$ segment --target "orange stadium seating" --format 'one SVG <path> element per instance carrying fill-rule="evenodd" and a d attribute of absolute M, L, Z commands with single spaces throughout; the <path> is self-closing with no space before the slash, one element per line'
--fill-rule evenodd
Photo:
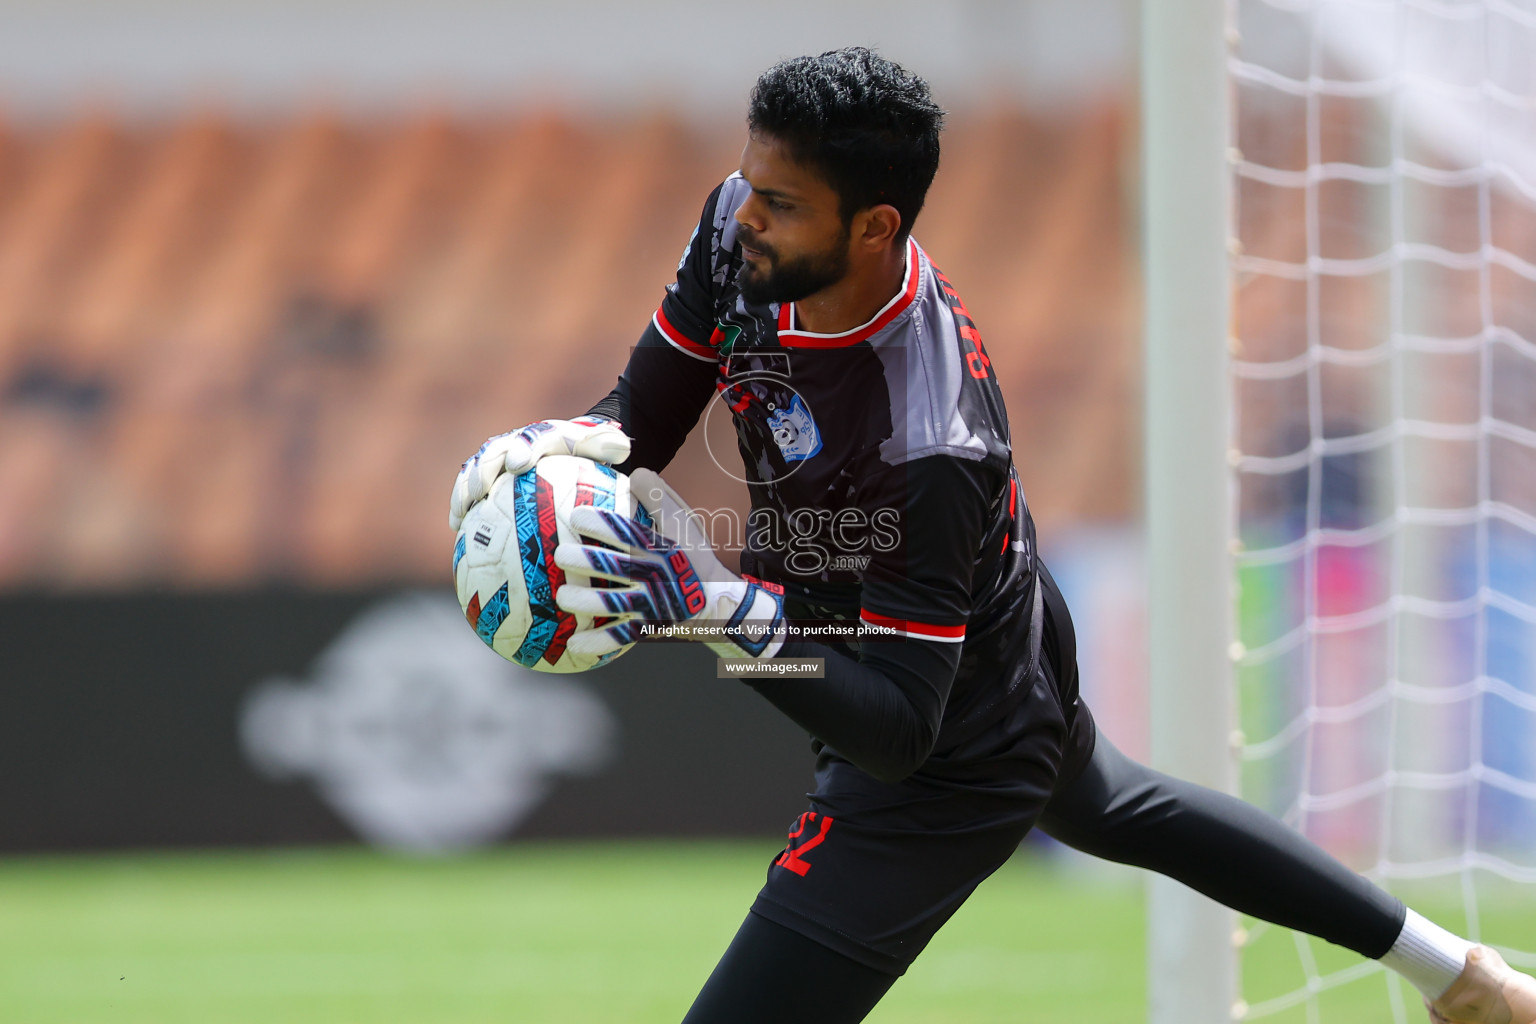
<path fill-rule="evenodd" d="M 458 463 L 487 435 L 533 419 L 581 412 L 606 391 L 659 298 L 709 188 L 736 166 L 740 126 L 688 123 L 664 115 L 614 122 L 544 113 L 475 120 L 430 114 L 392 120 L 347 119 L 319 110 L 270 122 L 207 114 L 143 124 L 96 112 L 45 125 L 0 125 L 0 587 L 63 587 L 444 584 L 448 578 L 447 492 Z M 1129 517 L 1134 500 L 1139 347 L 1125 112 L 1108 106 L 1092 116 L 1050 123 L 1007 108 L 955 118 L 946 138 L 944 164 L 915 235 L 957 284 L 977 317 L 1009 398 L 1018 463 L 1043 524 Z M 713 467 L 695 440 L 668 476 L 697 505 L 743 506 L 744 488 Z"/>

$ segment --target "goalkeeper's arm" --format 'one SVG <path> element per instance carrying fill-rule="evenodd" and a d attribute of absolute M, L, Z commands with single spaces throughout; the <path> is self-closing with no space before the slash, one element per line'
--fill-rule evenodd
<path fill-rule="evenodd" d="M 927 639 L 909 632 L 905 637 L 861 641 L 857 661 L 838 654 L 825 644 L 792 640 L 783 644 L 778 657 L 824 657 L 824 680 L 764 677 L 744 680 L 793 720 L 866 772 L 882 780 L 894 781 L 913 773 L 932 753 L 960 662 L 963 642 Z M 964 624 L 970 615 L 972 574 L 999 481 L 980 464 L 938 455 L 886 470 L 887 480 L 866 481 L 875 492 L 901 496 L 901 550 L 877 556 L 865 572 L 861 615 L 871 621 L 925 619 L 930 622 Z"/>
<path fill-rule="evenodd" d="M 810 733 L 872 776 L 894 782 L 917 770 L 933 750 L 959 664 L 973 565 L 995 483 L 979 465 L 941 456 L 891 470 L 906 477 L 910 496 L 904 525 L 921 550 L 896 557 L 866 574 L 863 616 L 874 622 L 900 622 L 899 638 L 862 643 L 857 661 L 815 642 L 796 642 L 786 636 L 781 600 L 721 567 L 687 506 L 657 476 L 642 469 L 632 477 L 636 495 L 651 514 L 655 530 L 601 509 L 575 509 L 570 523 L 588 544 L 560 544 L 554 558 L 567 571 L 607 578 L 607 587 L 566 582 L 555 597 L 565 610 L 604 617 L 600 623 L 569 638 L 570 649 L 602 653 L 636 640 L 645 624 L 756 622 L 764 627 L 763 641 L 754 645 L 732 635 L 705 642 L 728 658 L 824 658 L 825 678 L 812 680 L 787 678 L 748 679 L 757 690 Z"/>
<path fill-rule="evenodd" d="M 615 466 L 625 473 L 639 467 L 659 469 L 673 458 L 713 392 L 715 365 L 684 355 L 667 344 L 653 324 L 646 329 L 615 389 L 586 415 L 572 420 L 544 420 L 489 439 L 461 467 L 451 495 L 449 523 L 457 531 L 470 506 L 485 497 L 497 477 L 504 473 L 521 473 L 549 454 L 575 454 Z"/>
<path fill-rule="evenodd" d="M 570 420 L 543 420 L 492 438 L 462 465 L 451 496 L 449 522 L 457 530 L 469 508 L 484 497 L 499 474 L 524 472 L 547 454 L 576 454 L 610 464 L 627 473 L 637 467 L 660 469 L 671 461 L 711 397 L 718 365 L 707 341 L 714 323 L 713 269 L 708 258 L 714 246 L 693 244 L 691 240 L 674 283 L 641 337 L 617 386 L 585 416 Z M 707 200 L 697 234 L 711 230 L 719 188 Z M 662 334 L 662 323 L 675 337 Z"/>
<path fill-rule="evenodd" d="M 588 411 L 590 415 L 604 416 L 619 422 L 632 440 L 630 458 L 615 468 L 626 473 L 641 467 L 659 471 L 670 463 L 714 393 L 718 367 L 676 350 L 652 323 L 643 333 L 614 389 Z"/>
<path fill-rule="evenodd" d="M 718 354 L 710 344 L 716 323 L 717 275 L 714 261 L 720 254 L 715 217 L 721 189 L 718 185 L 706 200 L 699 221 L 679 263 L 675 279 L 633 351 L 628 364 L 615 389 L 590 411 L 621 422 L 634 442 L 629 460 L 616 467 L 625 472 L 644 467 L 658 472 L 668 465 L 714 394 L 719 365 Z"/>

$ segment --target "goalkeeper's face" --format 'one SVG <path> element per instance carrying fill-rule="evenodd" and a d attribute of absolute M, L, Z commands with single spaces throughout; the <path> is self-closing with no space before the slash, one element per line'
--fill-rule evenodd
<path fill-rule="evenodd" d="M 752 136 L 742 153 L 741 172 L 753 190 L 736 213 L 743 263 L 737 279 L 744 299 L 753 304 L 801 301 L 844 279 L 850 270 L 851 225 L 842 216 L 838 193 L 812 169 L 794 161 L 780 143 L 767 136 Z"/>

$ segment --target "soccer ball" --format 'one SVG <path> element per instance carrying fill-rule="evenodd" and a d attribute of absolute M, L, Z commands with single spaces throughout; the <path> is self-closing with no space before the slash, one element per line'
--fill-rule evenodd
<path fill-rule="evenodd" d="M 575 456 L 545 456 L 529 472 L 498 477 L 486 498 L 469 509 L 457 536 L 452 560 L 457 596 L 468 622 L 482 641 L 506 659 L 538 671 L 559 673 L 582 672 L 614 660 L 632 645 L 604 655 L 575 654 L 566 648 L 572 633 L 593 626 L 593 617 L 565 612 L 555 605 L 554 594 L 565 581 L 592 586 L 591 577 L 568 574 L 554 563 L 554 549 L 559 542 L 582 542 L 567 523 L 572 508 L 583 505 L 613 510 L 649 525 L 652 519 L 631 496 L 628 477 L 603 464 Z"/>

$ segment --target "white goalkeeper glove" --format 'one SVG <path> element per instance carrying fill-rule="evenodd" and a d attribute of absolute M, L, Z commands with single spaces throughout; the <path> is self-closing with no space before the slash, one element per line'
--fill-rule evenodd
<path fill-rule="evenodd" d="M 777 654 L 786 636 L 782 598 L 730 572 L 716 558 L 698 516 L 655 472 L 641 468 L 629 475 L 631 493 L 654 519 L 654 530 L 620 514 L 586 506 L 571 510 L 570 526 L 591 544 L 561 543 L 555 550 L 555 563 L 570 572 L 611 582 L 609 588 L 566 583 L 555 593 L 556 603 L 566 611 L 600 617 L 594 627 L 574 633 L 567 642 L 569 651 L 593 654 L 612 652 L 647 635 L 645 627 L 684 624 L 709 628 L 709 636 L 698 637 L 723 658 L 767 659 Z"/>
<path fill-rule="evenodd" d="M 452 491 L 449 520 L 451 529 L 457 531 L 469 509 L 488 494 L 494 481 L 504 473 L 516 475 L 531 469 L 545 455 L 576 455 L 611 465 L 622 463 L 630 456 L 631 442 L 617 422 L 602 416 L 589 415 L 570 420 L 544 420 L 490 438 L 462 465 Z"/>

